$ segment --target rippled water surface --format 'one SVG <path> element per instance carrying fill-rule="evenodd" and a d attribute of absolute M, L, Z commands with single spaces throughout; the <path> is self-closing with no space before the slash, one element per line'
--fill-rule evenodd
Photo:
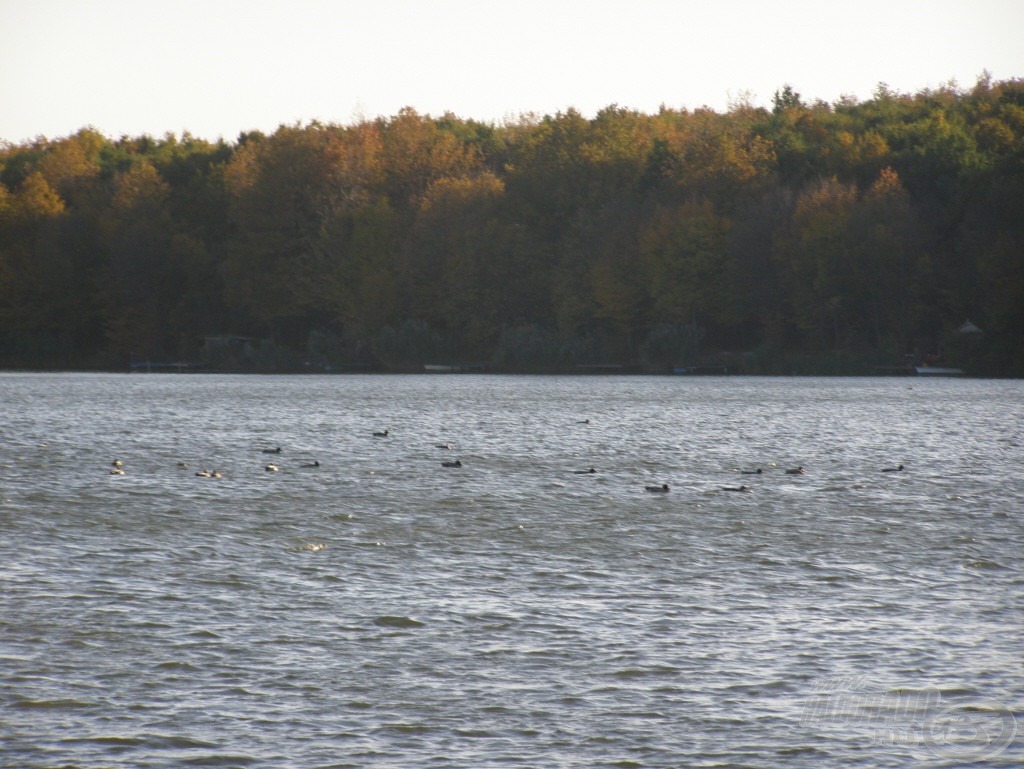
<path fill-rule="evenodd" d="M 791 767 L 1020 766 L 1024 761 L 1024 572 L 1024 382 L 880 379 L 383 377 L 272 377 L 6 374 L 0 385 L 0 767 Z M 109 474 L 114 458 L 123 460 L 124 475 Z M 196 477 L 204 469 L 221 471 L 222 479 Z"/>

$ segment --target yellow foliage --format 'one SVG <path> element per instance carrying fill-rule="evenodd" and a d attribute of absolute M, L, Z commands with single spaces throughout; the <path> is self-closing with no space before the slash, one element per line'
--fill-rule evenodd
<path fill-rule="evenodd" d="M 18 194 L 18 205 L 20 214 L 27 219 L 51 217 L 55 217 L 65 212 L 65 205 L 60 195 L 47 181 L 41 173 L 37 171 L 29 175 L 22 184 Z"/>

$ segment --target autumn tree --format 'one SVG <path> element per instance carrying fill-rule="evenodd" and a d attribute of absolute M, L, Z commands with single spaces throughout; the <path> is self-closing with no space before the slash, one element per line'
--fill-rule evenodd
<path fill-rule="evenodd" d="M 849 283 L 853 255 L 848 234 L 848 224 L 857 201 L 857 190 L 851 185 L 844 185 L 834 179 L 825 179 L 801 193 L 796 203 L 791 221 L 779 233 L 775 246 L 775 257 L 788 305 L 787 315 L 793 329 L 798 332 L 802 341 L 814 349 L 825 349 L 832 345 L 844 345 L 848 342 L 846 318 L 851 310 L 851 297 L 842 291 Z"/>
<path fill-rule="evenodd" d="M 505 191 L 500 179 L 488 172 L 474 178 L 446 178 L 435 181 L 424 194 L 417 216 L 411 249 L 415 257 L 407 277 L 413 290 L 409 309 L 414 316 L 422 318 L 460 341 L 465 349 L 479 357 L 483 351 L 494 348 L 501 325 L 507 320 L 507 304 L 515 287 L 503 270 L 513 238 L 512 229 L 500 215 Z"/>
<path fill-rule="evenodd" d="M 1020 266 L 1024 81 L 993 82 L 988 75 L 967 91 L 954 85 L 903 95 L 881 83 L 868 101 L 807 102 L 788 85 L 778 90 L 769 109 L 739 100 L 726 112 L 662 108 L 650 116 L 612 104 L 589 118 L 574 110 L 487 124 L 447 114 L 437 118 L 411 110 L 346 126 L 313 122 L 242 134 L 232 143 L 171 134 L 108 139 L 89 127 L 63 138 L 0 145 L 0 363 L 122 366 L 129 355 L 194 357 L 204 335 L 239 333 L 268 340 L 260 349 L 283 352 L 282 361 L 308 349 L 324 359 L 370 361 L 374 349 L 394 363 L 424 350 L 483 361 L 492 354 L 517 371 L 536 365 L 551 370 L 586 361 L 644 362 L 662 367 L 728 350 L 755 351 L 747 360 L 790 357 L 898 360 L 905 349 L 934 346 L 967 317 L 985 329 L 975 362 L 989 372 L 1019 371 L 1024 324 Z"/>
<path fill-rule="evenodd" d="M 711 325 L 721 327 L 735 322 L 739 312 L 739 296 L 736 290 L 737 264 L 728 247 L 729 221 L 716 213 L 709 201 L 699 203 L 689 202 L 677 207 L 658 210 L 648 223 L 642 235 L 641 244 L 652 300 L 652 312 L 655 323 L 683 325 L 697 330 Z"/>
<path fill-rule="evenodd" d="M 223 269 L 226 300 L 236 310 L 238 326 L 281 337 L 282 341 L 298 343 L 305 338 L 305 327 L 322 323 L 330 312 L 331 302 L 337 302 L 335 280 L 324 272 L 324 263 L 332 257 L 322 242 L 325 232 L 337 236 L 331 220 L 361 200 L 363 166 L 336 146 L 343 141 L 334 128 L 318 126 L 282 126 L 274 135 L 262 141 L 248 143 L 237 151 L 225 173 L 230 196 L 229 218 L 234 230 Z"/>
<path fill-rule="evenodd" d="M 449 130 L 444 130 L 436 121 L 409 108 L 403 108 L 394 118 L 375 121 L 380 135 L 380 167 L 384 190 L 395 209 L 413 210 L 432 182 L 442 178 L 470 176 L 480 168 L 480 159 L 474 146 L 460 142 L 456 134 Z"/>
<path fill-rule="evenodd" d="M 918 264 L 921 254 L 920 230 L 912 211 L 910 199 L 896 171 L 885 167 L 855 207 L 850 223 L 850 268 L 847 285 L 843 289 L 848 311 L 848 319 L 864 347 L 888 350 L 893 358 L 909 348 L 919 331 L 920 312 L 927 301 L 927 286 L 922 283 Z"/>
<path fill-rule="evenodd" d="M 173 254 L 175 233 L 168 206 L 169 186 L 150 163 L 141 162 L 115 177 L 111 201 L 101 221 L 102 238 L 108 255 L 99 287 L 108 333 L 107 340 L 110 354 L 126 360 L 130 357 L 174 356 L 177 351 L 177 303 L 184 286 L 184 276 Z"/>
<path fill-rule="evenodd" d="M 35 360 L 40 354 L 64 358 L 67 354 L 67 336 L 73 326 L 76 292 L 68 256 L 60 247 L 60 228 L 67 209 L 59 194 L 39 172 L 32 172 L 13 194 L 0 185 L 0 328 L 7 342 L 22 359 Z"/>

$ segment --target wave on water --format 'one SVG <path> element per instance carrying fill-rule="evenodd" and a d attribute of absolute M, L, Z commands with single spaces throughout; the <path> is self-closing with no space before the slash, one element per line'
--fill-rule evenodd
<path fill-rule="evenodd" d="M 96 766 L 177 769 L 183 766 L 443 766 L 449 769 L 538 766 L 748 767 L 752 769 L 941 765 L 1024 766 L 1024 744 L 1010 735 L 1021 715 L 1020 629 L 1024 602 L 1024 485 L 1006 437 L 1024 423 L 1024 383 L 1011 382 L 855 380 L 667 377 L 93 376 L 0 375 L 0 402 L 20 404 L 16 415 L 0 413 L 0 565 L 0 708 L 4 712 L 2 769 Z M 262 448 L 279 446 L 278 473 L 267 473 Z M 222 470 L 221 480 L 193 476 L 205 468 Z M 107 477 L 116 456 L 126 475 Z M 972 743 L 957 725 L 977 727 Z"/>

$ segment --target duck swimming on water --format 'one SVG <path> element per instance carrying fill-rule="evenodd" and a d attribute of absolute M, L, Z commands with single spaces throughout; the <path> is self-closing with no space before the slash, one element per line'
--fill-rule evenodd
<path fill-rule="evenodd" d="M 900 464 L 896 467 L 892 467 L 884 468 L 881 472 L 900 472 L 905 470 L 904 464 Z"/>
<path fill-rule="evenodd" d="M 798 467 L 785 470 L 786 474 L 795 475 L 800 475 L 806 472 L 802 466 L 798 466 Z"/>
<path fill-rule="evenodd" d="M 460 460 L 453 461 L 447 461 L 441 463 L 442 467 L 451 468 L 461 468 L 462 464 Z"/>
<path fill-rule="evenodd" d="M 660 486 L 646 486 L 645 488 L 647 492 L 654 493 L 665 493 L 669 492 L 670 488 L 668 484 L 663 484 Z"/>

